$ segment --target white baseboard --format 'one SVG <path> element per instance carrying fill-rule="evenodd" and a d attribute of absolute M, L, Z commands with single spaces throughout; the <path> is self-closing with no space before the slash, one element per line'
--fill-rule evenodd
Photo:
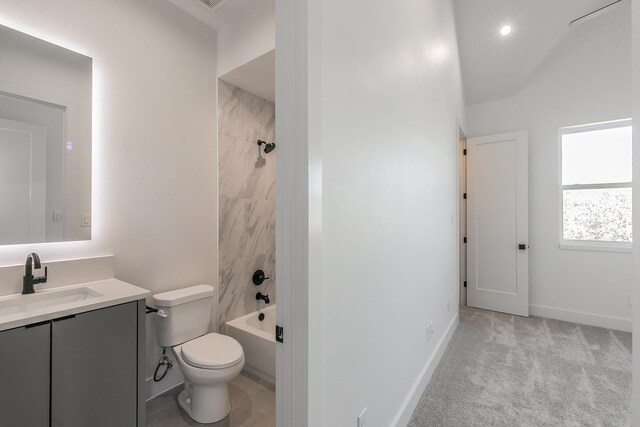
<path fill-rule="evenodd" d="M 243 372 L 249 374 L 247 375 L 253 376 L 274 386 L 276 385 L 276 378 L 273 377 L 257 369 L 255 369 L 249 366 L 245 365 L 243 368 Z"/>
<path fill-rule="evenodd" d="M 392 424 L 393 427 L 403 427 L 407 425 L 421 398 L 438 364 L 458 325 L 459 316 L 457 313 L 448 326 L 445 332 L 437 345 L 436 350 L 427 362 L 402 405 Z"/>
<path fill-rule="evenodd" d="M 565 321 L 581 324 L 630 332 L 632 331 L 632 320 L 628 319 L 570 310 L 553 307 L 534 305 L 530 305 L 530 314 L 535 316 Z"/>
<path fill-rule="evenodd" d="M 184 383 L 184 379 L 180 370 L 176 363 L 168 373 L 165 378 L 158 382 L 155 382 L 152 377 L 146 379 L 146 401 L 153 399 L 155 397 Z"/>

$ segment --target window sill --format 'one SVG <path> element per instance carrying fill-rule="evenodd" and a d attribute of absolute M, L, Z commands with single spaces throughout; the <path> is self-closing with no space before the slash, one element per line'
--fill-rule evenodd
<path fill-rule="evenodd" d="M 609 245 L 605 244 L 572 243 L 560 243 L 559 248 L 563 250 L 593 251 L 602 252 L 632 253 L 632 245 L 617 245 L 613 244 Z"/>

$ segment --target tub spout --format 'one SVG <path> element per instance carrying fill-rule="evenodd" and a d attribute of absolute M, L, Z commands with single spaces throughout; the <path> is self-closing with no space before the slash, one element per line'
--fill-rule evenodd
<path fill-rule="evenodd" d="M 269 304 L 270 303 L 269 296 L 260 292 L 259 291 L 256 295 L 256 300 L 263 300 L 265 304 Z"/>

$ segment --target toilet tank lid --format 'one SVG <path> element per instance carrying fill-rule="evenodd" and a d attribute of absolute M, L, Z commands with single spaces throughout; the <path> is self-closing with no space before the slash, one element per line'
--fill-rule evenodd
<path fill-rule="evenodd" d="M 209 285 L 198 285 L 190 287 L 166 292 L 153 295 L 154 304 L 158 307 L 170 307 L 205 298 L 212 297 L 214 293 L 214 288 Z"/>

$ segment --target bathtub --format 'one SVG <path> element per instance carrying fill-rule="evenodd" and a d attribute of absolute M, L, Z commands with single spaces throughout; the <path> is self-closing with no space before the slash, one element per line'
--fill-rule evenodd
<path fill-rule="evenodd" d="M 227 334 L 237 340 L 243 347 L 245 359 L 245 363 L 244 370 L 274 385 L 275 385 L 275 349 L 276 351 L 275 342 L 276 307 L 275 304 L 263 309 L 232 320 L 226 323 L 226 330 Z M 261 312 L 265 314 L 264 320 L 260 321 L 258 316 Z"/>

